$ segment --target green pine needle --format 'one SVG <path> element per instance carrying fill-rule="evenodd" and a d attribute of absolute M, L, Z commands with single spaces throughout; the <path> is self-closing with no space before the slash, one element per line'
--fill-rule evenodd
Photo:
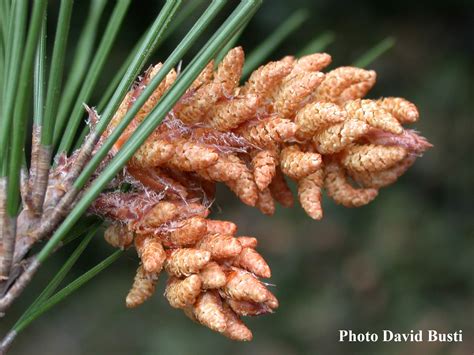
<path fill-rule="evenodd" d="M 80 256 L 84 251 L 92 239 L 92 237 L 96 234 L 100 224 L 96 224 L 92 226 L 87 233 L 82 233 L 85 234 L 82 240 L 57 273 L 41 293 L 35 300 L 27 309 L 15 324 L 14 328 L 18 327 L 20 324 L 34 312 L 54 293 L 68 273 L 77 261 Z"/>
<path fill-rule="evenodd" d="M 118 1 L 111 16 L 103 37 L 92 62 L 88 73 L 85 78 L 81 90 L 76 99 L 71 115 L 67 117 L 68 124 L 62 137 L 59 135 L 54 138 L 54 145 L 56 145 L 60 139 L 59 153 L 68 152 L 74 143 L 74 139 L 84 113 L 83 108 L 83 103 L 88 101 L 99 78 L 102 70 L 105 65 L 108 56 L 130 4 L 131 0 Z M 61 132 L 65 122 L 57 120 L 58 132 Z"/>
<path fill-rule="evenodd" d="M 391 49 L 395 44 L 395 38 L 391 37 L 387 37 L 370 49 L 356 60 L 353 64 L 353 66 L 364 68 L 371 64 L 382 55 Z"/>
<path fill-rule="evenodd" d="M 32 322 L 75 291 L 100 273 L 114 262 L 122 255 L 123 251 L 118 250 L 91 269 L 62 289 L 48 299 L 38 304 L 32 310 L 32 311 L 14 325 L 13 330 L 17 333 L 21 332 L 24 329 Z M 83 248 L 87 245 L 86 241 L 78 247 Z M 74 255 L 78 257 L 83 250 L 76 250 L 78 255 Z M 56 284 L 52 284 L 50 289 L 52 289 L 58 286 Z M 76 260 L 68 260 L 73 264 Z M 66 273 L 67 269 L 63 271 Z M 48 294 L 49 290 L 47 290 Z"/>
<path fill-rule="evenodd" d="M 28 103 L 31 95 L 31 78 L 33 74 L 34 60 L 42 25 L 42 21 L 45 13 L 47 2 L 46 0 L 39 0 L 34 2 L 24 53 L 22 57 L 18 88 L 15 99 L 14 121 L 12 138 L 11 151 L 9 162 L 8 181 L 7 208 L 8 215 L 12 217 L 16 216 L 18 209 L 20 197 L 19 193 L 20 173 L 20 169 L 23 160 L 25 139 L 26 139 L 27 123 L 28 118 L 27 113 L 29 107 Z"/>
<path fill-rule="evenodd" d="M 39 43 L 37 49 L 35 60 L 34 75 L 34 91 L 33 96 L 34 100 L 33 105 L 33 121 L 36 126 L 42 126 L 43 122 L 45 94 L 45 84 L 46 40 L 46 29 L 47 17 L 45 13 L 43 20 Z"/>
<path fill-rule="evenodd" d="M 316 37 L 312 40 L 301 50 L 297 54 L 298 57 L 301 57 L 305 55 L 321 52 L 325 50 L 335 39 L 335 34 L 331 31 L 325 31 Z"/>
<path fill-rule="evenodd" d="M 218 65 L 223 59 L 229 51 L 230 50 L 235 47 L 235 46 L 248 24 L 248 22 L 242 26 L 242 27 L 228 42 L 219 52 L 215 59 L 215 66 L 217 67 Z"/>
<path fill-rule="evenodd" d="M 285 21 L 278 26 L 273 33 L 269 36 L 256 48 L 247 56 L 243 70 L 242 78 L 248 77 L 258 66 L 262 64 L 277 47 L 288 37 L 293 33 L 306 21 L 309 16 L 308 10 L 300 9 L 295 12 Z"/>
<path fill-rule="evenodd" d="M 6 176 L 8 165 L 8 150 L 11 133 L 11 129 L 16 101 L 16 95 L 19 81 L 21 61 L 25 36 L 27 17 L 27 1 L 16 1 L 12 12 L 13 16 L 9 23 L 8 36 L 6 47 L 7 56 L 5 66 L 7 68 L 4 75 L 4 82 L 0 84 L 3 85 L 3 95 L 2 120 L 0 120 L 0 140 L 3 144 L 0 144 L 0 176 Z"/>
<path fill-rule="evenodd" d="M 54 141 L 58 142 L 68 116 L 81 84 L 83 81 L 94 50 L 94 44 L 96 40 L 98 29 L 107 0 L 95 0 L 90 2 L 89 10 L 86 22 L 77 43 L 74 53 L 74 59 L 71 66 L 71 70 L 62 94 L 57 116 L 57 120 L 61 125 L 55 124 L 54 135 Z"/>
<path fill-rule="evenodd" d="M 58 108 L 58 104 L 61 88 L 64 66 L 69 28 L 73 5 L 73 0 L 63 0 L 61 3 L 60 10 L 58 18 L 56 35 L 53 49 L 48 85 L 42 129 L 41 130 L 41 144 L 44 146 L 49 146 L 52 144 L 55 120 Z"/>

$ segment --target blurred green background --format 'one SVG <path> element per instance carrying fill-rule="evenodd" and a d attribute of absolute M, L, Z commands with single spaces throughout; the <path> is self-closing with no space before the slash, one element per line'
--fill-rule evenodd
<path fill-rule="evenodd" d="M 267 0 L 244 32 L 239 42 L 248 53 L 299 8 L 307 9 L 309 15 L 305 23 L 274 51 L 268 60 L 297 53 L 309 42 L 325 31 L 331 31 L 336 38 L 325 50 L 333 56 L 333 67 L 351 63 L 372 46 L 388 36 L 396 38 L 395 47 L 368 66 L 378 72 L 378 83 L 369 96 L 403 96 L 418 104 L 422 119 L 414 126 L 435 145 L 396 184 L 382 190 L 378 198 L 369 206 L 357 209 L 347 209 L 324 200 L 325 219 L 315 223 L 297 206 L 290 210 L 279 208 L 273 217 L 262 216 L 256 209 L 247 208 L 222 187 L 214 207 L 214 218 L 234 220 L 239 226 L 239 234 L 258 236 L 259 250 L 269 262 L 273 271 L 272 289 L 281 302 L 276 314 L 245 320 L 254 332 L 254 340 L 247 344 L 233 342 L 189 321 L 182 312 L 172 309 L 161 295 L 165 286 L 162 279 L 155 297 L 136 310 L 127 310 L 124 306 L 124 298 L 130 286 L 138 259 L 131 251 L 76 293 L 26 329 L 11 349 L 11 354 L 271 354 L 472 354 L 474 350 L 474 225 L 473 213 L 474 181 L 473 151 L 474 2 L 458 0 L 445 2 L 417 1 Z M 463 329 L 464 342 L 456 344 L 338 343 L 338 329 L 351 329 L 355 332 L 378 332 L 382 329 L 405 332 L 415 329 L 433 329 L 450 332 Z M 102 84 L 104 88 L 132 47 L 159 10 L 162 1 L 134 1 L 110 60 Z M 75 246 L 68 246 L 50 260 L 0 327 L 3 334 L 12 321 L 34 299 Z M 70 278 L 76 277 L 109 254 L 113 250 L 98 236 L 80 260 Z M 201 11 L 197 11 L 164 44 L 155 56 L 156 61 L 165 59 Z M 86 16 L 89 1 L 76 1 L 70 48 Z M 51 1 L 50 31 L 55 25 L 58 1 Z M 91 106 L 101 100 L 99 87 Z"/>

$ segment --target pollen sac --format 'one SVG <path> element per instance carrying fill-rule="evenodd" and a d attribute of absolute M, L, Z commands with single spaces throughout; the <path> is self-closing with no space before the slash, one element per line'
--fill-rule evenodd
<path fill-rule="evenodd" d="M 323 216 L 323 212 L 321 202 L 322 197 L 321 190 L 323 187 L 324 179 L 322 170 L 319 170 L 314 173 L 305 177 L 298 181 L 298 195 L 301 205 L 307 214 L 312 218 L 316 220 L 320 220 Z"/>
<path fill-rule="evenodd" d="M 200 270 L 199 276 L 202 282 L 202 289 L 216 289 L 222 287 L 226 284 L 226 277 L 225 273 L 222 268 L 218 263 L 214 262 L 209 262 L 205 267 Z"/>
<path fill-rule="evenodd" d="M 163 201 L 156 204 L 145 216 L 141 224 L 152 227 L 158 227 L 167 222 L 174 219 L 179 213 L 179 208 L 175 203 Z"/>
<path fill-rule="evenodd" d="M 182 248 L 170 251 L 164 266 L 166 271 L 170 274 L 178 277 L 191 275 L 191 274 L 199 272 L 210 260 L 211 256 L 210 252 L 196 249 L 188 248 Z"/>
<path fill-rule="evenodd" d="M 104 234 L 104 238 L 111 246 L 122 249 L 122 250 L 127 248 L 131 246 L 133 242 L 134 235 L 132 231 L 128 230 L 126 226 L 116 224 L 112 224 L 105 230 Z"/>
<path fill-rule="evenodd" d="M 327 73 L 322 83 L 318 88 L 316 97 L 318 101 L 326 101 L 333 102 L 337 104 L 341 104 L 348 99 L 355 99 L 365 96 L 370 89 L 375 84 L 376 76 L 375 72 L 353 67 L 339 67 Z M 346 92 L 357 93 L 358 98 L 351 95 L 345 94 Z M 355 91 L 353 86 L 357 86 Z"/>
<path fill-rule="evenodd" d="M 237 229 L 237 225 L 234 223 L 229 221 L 211 220 L 208 219 L 206 222 L 207 224 L 207 233 L 210 234 L 220 234 L 229 235 L 233 236 L 236 233 Z"/>
<path fill-rule="evenodd" d="M 231 299 L 227 299 L 226 302 L 237 315 L 244 316 L 256 316 L 273 312 L 272 308 L 270 308 L 267 304 L 263 303 L 257 303 L 239 300 Z"/>
<path fill-rule="evenodd" d="M 346 112 L 340 109 L 338 105 L 330 102 L 321 102 L 317 101 L 309 104 L 300 110 L 296 116 L 295 121 L 297 125 L 296 136 L 298 139 L 303 141 L 311 139 L 316 133 L 322 129 L 335 124 L 343 122 L 347 117 Z"/>
<path fill-rule="evenodd" d="M 166 90 L 172 85 L 175 80 L 177 76 L 176 70 L 172 69 L 166 76 L 164 80 L 158 86 L 139 111 L 135 118 L 139 122 L 143 121 L 144 118 L 148 115 L 158 102 L 163 95 Z M 161 62 L 153 67 L 146 73 L 145 80 L 145 84 L 148 84 L 156 75 L 160 71 L 162 67 Z"/>
<path fill-rule="evenodd" d="M 252 248 L 247 247 L 242 249 L 241 253 L 234 259 L 233 264 L 237 266 L 247 270 L 260 277 L 267 278 L 271 278 L 271 272 L 270 268 L 261 255 Z"/>
<path fill-rule="evenodd" d="M 313 144 L 316 150 L 321 154 L 325 155 L 337 153 L 343 150 L 356 140 L 360 139 L 370 131 L 371 127 L 364 122 L 356 119 L 350 119 L 343 122 L 331 126 L 318 132 L 313 138 Z"/>
<path fill-rule="evenodd" d="M 272 302 L 274 297 L 271 293 L 256 277 L 249 273 L 235 268 L 227 277 L 227 284 L 220 290 L 224 297 L 232 299 L 260 303 L 264 303 L 268 301 Z"/>
<path fill-rule="evenodd" d="M 237 239 L 243 248 L 251 248 L 255 249 L 256 248 L 258 244 L 258 240 L 256 238 L 247 236 L 238 236 Z"/>
<path fill-rule="evenodd" d="M 315 54 L 310 54 L 302 57 L 298 59 L 293 68 L 291 74 L 295 74 L 303 72 L 304 73 L 316 72 L 320 71 L 326 67 L 330 64 L 332 59 L 330 55 L 326 53 L 313 53 Z"/>
<path fill-rule="evenodd" d="M 241 252 L 242 248 L 238 240 L 232 236 L 228 235 L 216 234 L 209 234 L 202 239 L 198 244 L 198 247 L 203 250 L 210 252 L 213 258 L 217 259 L 221 259 L 235 257 Z"/>
<path fill-rule="evenodd" d="M 212 291 L 208 291 L 200 294 L 196 302 L 193 306 L 193 314 L 196 320 L 203 325 L 217 332 L 222 333 L 226 331 L 227 325 L 227 320 L 223 310 L 222 302 L 218 294 Z"/>
<path fill-rule="evenodd" d="M 344 107 L 349 117 L 358 119 L 365 122 L 373 127 L 382 129 L 395 134 L 400 134 L 403 132 L 403 128 L 396 118 L 391 114 L 378 106 L 377 103 L 371 100 L 361 100 L 359 99 L 346 102 Z"/>
<path fill-rule="evenodd" d="M 137 252 L 141 259 L 143 264 L 143 268 L 146 272 L 151 273 L 159 273 L 161 270 L 166 259 L 166 254 L 160 240 L 151 236 L 142 235 L 138 235 L 135 239 L 135 245 Z"/>
<path fill-rule="evenodd" d="M 275 176 L 269 186 L 270 191 L 274 199 L 283 206 L 288 208 L 293 206 L 294 202 L 293 194 L 288 186 L 284 176 L 281 171 L 277 168 Z"/>
<path fill-rule="evenodd" d="M 255 94 L 262 98 L 266 98 L 274 88 L 279 86 L 282 81 L 293 69 L 293 65 L 287 61 L 282 60 L 280 61 L 272 62 L 260 67 L 252 73 L 248 81 L 242 89 L 241 94 Z"/>
<path fill-rule="evenodd" d="M 241 97 L 237 97 L 229 102 L 217 103 L 210 111 L 210 117 L 212 117 L 210 124 L 211 126 L 220 131 L 225 131 L 236 128 L 242 123 L 247 121 L 255 116 L 259 107 L 260 103 L 258 96 L 254 95 L 248 95 Z"/>
<path fill-rule="evenodd" d="M 354 145 L 346 150 L 342 159 L 342 164 L 348 169 L 356 172 L 379 171 L 387 169 L 402 161 L 406 157 L 407 153 L 405 149 L 401 147 L 393 146 L 362 145 L 361 145 Z"/>
<path fill-rule="evenodd" d="M 274 147 L 278 144 L 286 141 L 295 136 L 296 126 L 291 120 L 275 117 L 270 117 L 249 125 L 239 128 L 238 133 L 248 141 L 258 147 L 265 148 L 270 148 Z"/>
<path fill-rule="evenodd" d="M 261 191 L 258 191 L 258 198 L 256 204 L 256 206 L 263 214 L 272 216 L 275 212 L 275 205 L 274 200 L 270 191 L 271 190 L 267 188 Z"/>
<path fill-rule="evenodd" d="M 166 287 L 165 294 L 166 297 L 171 306 L 175 308 L 184 308 L 191 305 L 195 303 L 197 298 L 201 292 L 201 279 L 196 275 L 194 274 L 182 280 L 174 277 L 170 278 Z"/>
<path fill-rule="evenodd" d="M 257 186 L 259 190 L 263 190 L 268 187 L 276 173 L 276 167 L 278 164 L 278 153 L 274 150 L 269 150 L 267 149 L 256 152 L 252 159 L 252 163 L 254 179 Z"/>
<path fill-rule="evenodd" d="M 368 171 L 360 173 L 349 171 L 349 175 L 358 183 L 366 187 L 379 188 L 387 186 L 393 183 L 415 162 L 416 158 L 415 156 L 408 156 L 404 160 L 388 169 L 379 171 Z"/>
<path fill-rule="evenodd" d="M 138 306 L 147 300 L 154 293 L 157 281 L 157 277 L 156 274 L 149 274 L 145 272 L 141 265 L 137 270 L 132 287 L 129 292 L 126 298 L 126 306 L 129 308 L 133 308 Z"/>
<path fill-rule="evenodd" d="M 419 117 L 419 113 L 417 108 L 414 104 L 403 98 L 393 97 L 388 97 L 377 100 L 376 102 L 381 108 L 390 113 L 402 124 L 408 124 L 413 123 L 417 121 Z"/>
<path fill-rule="evenodd" d="M 198 171 L 198 174 L 207 180 L 222 182 L 226 182 L 235 180 L 239 179 L 242 174 L 248 174 L 246 165 L 242 161 L 238 156 L 232 154 L 226 155 L 220 154 L 217 162 L 214 164 L 204 169 Z"/>
<path fill-rule="evenodd" d="M 301 179 L 317 171 L 321 166 L 322 162 L 321 155 L 317 153 L 307 152 L 302 152 L 300 148 L 296 145 L 292 145 L 282 149 L 281 156 L 280 155 L 281 163 L 281 168 L 283 173 L 288 176 L 296 180 Z"/>
<path fill-rule="evenodd" d="M 327 192 L 330 197 L 333 198 L 336 203 L 341 204 L 346 207 L 359 207 L 367 204 L 373 200 L 377 195 L 379 190 L 372 188 L 354 188 L 348 181 L 343 169 L 336 163 L 332 163 L 325 166 L 325 178 L 324 185 Z"/>
<path fill-rule="evenodd" d="M 174 153 L 174 145 L 166 140 L 161 139 L 151 140 L 149 139 L 139 148 L 129 163 L 131 167 L 141 168 L 156 167 L 161 165 L 168 161 L 172 157 Z"/>
<path fill-rule="evenodd" d="M 274 106 L 277 113 L 282 117 L 293 117 L 297 110 L 303 106 L 303 102 L 309 97 L 310 97 L 316 88 L 324 79 L 324 74 L 320 72 L 303 72 L 301 73 L 293 74 L 285 80 L 274 95 Z"/>
<path fill-rule="evenodd" d="M 208 221 L 204 218 L 196 216 L 198 217 L 192 217 L 180 222 L 176 227 L 171 229 L 165 233 L 164 237 L 169 246 L 177 246 L 182 247 L 195 245 L 207 232 L 207 225 Z"/>
<path fill-rule="evenodd" d="M 218 158 L 218 154 L 213 149 L 191 142 L 182 140 L 174 143 L 174 153 L 167 163 L 170 166 L 183 171 L 193 171 L 206 168 L 216 162 Z"/>
<path fill-rule="evenodd" d="M 253 337 L 252 333 L 249 328 L 247 328 L 236 313 L 232 310 L 228 304 L 224 303 L 222 307 L 222 312 L 224 315 L 226 321 L 226 325 L 224 333 L 225 336 L 233 340 L 242 341 L 251 341 Z"/>

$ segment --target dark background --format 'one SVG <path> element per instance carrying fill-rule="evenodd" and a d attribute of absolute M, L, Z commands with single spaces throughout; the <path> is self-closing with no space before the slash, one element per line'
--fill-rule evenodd
<path fill-rule="evenodd" d="M 269 60 L 296 53 L 312 39 L 327 30 L 335 32 L 335 41 L 325 50 L 333 56 L 333 66 L 350 64 L 368 49 L 389 35 L 396 38 L 396 46 L 369 66 L 378 72 L 378 83 L 369 96 L 403 96 L 418 104 L 422 119 L 414 126 L 435 145 L 396 184 L 382 190 L 378 198 L 369 206 L 357 209 L 346 209 L 328 200 L 324 201 L 325 218 L 318 223 L 307 217 L 298 205 L 288 211 L 279 207 L 274 217 L 265 217 L 256 210 L 244 206 L 226 190 L 222 188 L 214 209 L 214 218 L 234 220 L 239 226 L 239 234 L 258 236 L 261 251 L 273 269 L 272 289 L 280 300 L 280 307 L 275 314 L 245 320 L 254 332 L 254 340 L 247 344 L 233 342 L 189 321 L 182 312 L 172 309 L 162 296 L 164 279 L 160 283 L 155 297 L 136 310 L 127 310 L 123 303 L 136 269 L 137 257 L 130 252 L 80 290 L 26 329 L 12 348 L 11 354 L 300 354 L 383 354 L 472 354 L 474 350 L 474 297 L 473 148 L 474 2 L 457 0 L 441 2 L 421 1 L 341 1 L 267 0 L 238 41 L 248 53 L 298 8 L 307 8 L 311 14 L 305 24 L 278 48 Z M 338 343 L 338 329 L 351 329 L 355 332 L 380 332 L 383 328 L 401 332 L 420 329 L 435 329 L 448 332 L 463 329 L 464 343 L 457 344 Z M 157 14 L 161 1 L 134 1 L 92 103 L 99 102 L 101 92 L 142 33 Z M 52 258 L 0 327 L 3 333 L 12 320 L 33 300 L 72 250 L 70 246 Z M 108 255 L 113 250 L 98 236 L 81 258 L 71 277 L 77 276 Z M 156 60 L 164 60 L 192 23 L 191 17 L 161 48 L 155 56 Z M 70 49 L 87 13 L 88 1 L 76 1 Z M 54 29 L 58 1 L 51 1 L 50 29 Z"/>

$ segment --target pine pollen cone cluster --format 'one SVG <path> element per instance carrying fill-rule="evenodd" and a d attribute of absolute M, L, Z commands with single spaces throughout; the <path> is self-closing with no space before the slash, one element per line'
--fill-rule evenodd
<path fill-rule="evenodd" d="M 244 51 L 239 46 L 229 51 L 217 68 L 213 62 L 209 63 L 161 124 L 132 157 L 119 181 L 128 183 L 129 191 L 112 190 L 99 195 L 91 211 L 109 219 L 112 223 L 105 233 L 105 238 L 111 245 L 121 248 L 135 247 L 141 261 L 126 301 L 128 307 L 137 307 L 153 294 L 160 272 L 164 269 L 168 275 L 165 295 L 172 307 L 180 309 L 193 320 L 234 340 L 251 340 L 252 334 L 239 317 L 270 313 L 278 307 L 278 301 L 261 279 L 271 277 L 270 267 L 256 250 L 257 240 L 252 237 L 236 235 L 237 225 L 228 221 L 211 220 L 207 218 L 217 182 L 223 182 L 245 204 L 256 207 L 268 216 L 275 212 L 275 201 L 286 207 L 293 206 L 293 195 L 287 184 L 287 177 L 296 183 L 299 202 L 309 217 L 318 220 L 323 216 L 321 200 L 323 190 L 337 203 L 347 207 L 357 207 L 370 203 L 377 195 L 379 189 L 396 181 L 431 145 L 414 131 L 403 126 L 417 121 L 419 115 L 416 106 L 403 98 L 390 97 L 373 100 L 363 98 L 376 82 L 376 72 L 353 67 L 340 67 L 324 73 L 320 71 L 332 62 L 329 54 L 317 53 L 297 59 L 289 56 L 262 66 L 254 71 L 243 86 L 239 86 L 244 60 Z M 154 107 L 179 74 L 174 70 L 168 73 L 115 145 L 112 153 L 117 152 Z M 162 66 L 158 64 L 145 72 L 125 98 L 103 136 L 104 140 L 119 123 Z"/>

